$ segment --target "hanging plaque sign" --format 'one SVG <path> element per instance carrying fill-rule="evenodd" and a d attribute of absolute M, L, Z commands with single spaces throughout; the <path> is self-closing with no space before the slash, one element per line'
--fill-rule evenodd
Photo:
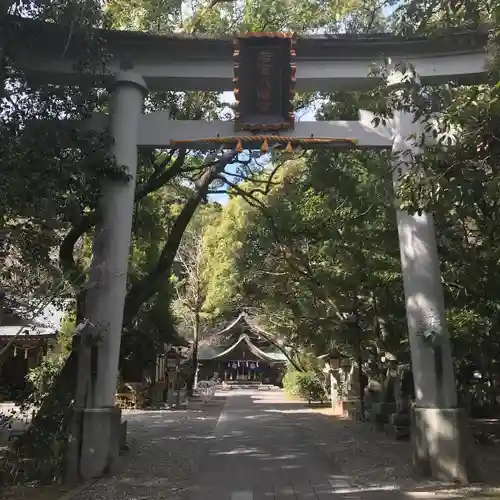
<path fill-rule="evenodd" d="M 236 36 L 234 43 L 234 90 L 236 102 L 235 113 L 235 126 L 237 130 L 264 131 L 273 131 L 291 129 L 294 125 L 294 117 L 293 102 L 295 82 L 295 39 L 293 34 L 285 33 L 249 33 Z"/>

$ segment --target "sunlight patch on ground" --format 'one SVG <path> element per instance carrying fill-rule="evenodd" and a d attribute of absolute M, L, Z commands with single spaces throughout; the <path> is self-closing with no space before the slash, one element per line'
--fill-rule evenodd
<path fill-rule="evenodd" d="M 434 490 L 430 488 L 416 491 L 406 490 L 404 491 L 405 495 L 408 499 L 428 499 L 432 497 L 434 499 L 444 499 L 448 498 L 457 499 L 463 498 L 488 500 L 491 499 L 500 498 L 500 488 L 485 487 L 477 486 L 466 486 L 462 487 L 447 487 Z"/>
<path fill-rule="evenodd" d="M 345 487 L 335 488 L 335 494 L 344 494 L 363 493 L 389 491 L 396 491 L 400 489 L 396 486 L 389 486 L 373 487 L 371 486 L 366 488 L 353 486 L 354 487 Z"/>
<path fill-rule="evenodd" d="M 308 413 L 314 413 L 313 409 L 307 408 L 301 408 L 297 409 L 269 409 L 263 410 L 264 412 L 269 413 L 287 414 Z"/>
<path fill-rule="evenodd" d="M 255 453 L 259 453 L 262 451 L 256 448 L 245 448 L 239 447 L 232 450 L 226 451 L 222 451 L 215 453 L 212 454 L 215 455 L 246 455 Z"/>

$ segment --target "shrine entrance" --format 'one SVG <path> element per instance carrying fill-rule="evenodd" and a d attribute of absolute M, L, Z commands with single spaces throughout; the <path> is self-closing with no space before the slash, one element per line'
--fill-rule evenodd
<path fill-rule="evenodd" d="M 267 371 L 268 367 L 263 361 L 259 364 L 258 360 L 247 361 L 243 360 L 236 359 L 228 361 L 228 362 L 224 370 L 224 381 L 256 381 L 263 382 L 263 375 L 265 370 Z"/>
<path fill-rule="evenodd" d="M 102 189 L 98 235 L 88 280 L 96 284 L 87 293 L 87 318 L 92 325 L 102 325 L 93 407 L 86 413 L 91 427 L 102 429 L 99 436 L 90 434 L 83 453 L 93 457 L 86 461 L 82 477 L 100 476 L 118 450 L 110 450 L 123 316 L 138 162 L 138 148 L 181 148 L 208 152 L 204 176 L 215 181 L 219 172 L 245 150 L 253 157 L 254 151 L 291 154 L 299 149 L 316 148 L 340 149 L 355 148 L 389 149 L 393 152 L 394 182 L 398 182 L 400 173 L 412 168 L 414 160 L 427 136 L 426 124 L 414 118 L 410 96 L 384 125 L 377 126 L 372 114 L 361 110 L 357 121 L 295 122 L 293 105 L 294 91 L 331 92 L 337 89 L 356 91 L 380 83 L 381 79 L 370 76 L 372 64 L 391 56 L 391 62 L 383 78 L 392 93 L 402 89 L 452 81 L 468 84 L 487 74 L 486 38 L 473 33 L 443 36 L 438 39 L 381 37 L 305 37 L 297 39 L 290 33 L 251 33 L 238 35 L 233 39 L 169 37 L 103 31 L 113 57 L 102 76 L 78 72 L 78 39 L 61 27 L 29 21 L 24 28 L 30 33 L 16 47 L 16 63 L 25 74 L 44 78 L 52 83 L 79 81 L 88 76 L 96 86 L 111 85 L 112 114 L 98 116 L 80 126 L 99 131 L 107 129 L 112 137 L 111 152 L 117 163 L 127 169 L 130 182 L 108 179 Z M 413 415 L 415 460 L 425 473 L 437 478 L 463 482 L 468 480 L 469 467 L 465 413 L 457 407 L 456 389 L 432 213 L 410 214 L 398 211 L 397 219 L 412 366 L 416 393 Z M 143 105 L 148 86 L 155 91 L 180 90 L 234 90 L 236 101 L 234 121 L 194 121 L 172 120 L 168 111 L 143 114 Z M 224 363 L 247 360 L 232 355 Z M 63 56 L 52 47 L 66 47 Z M 139 50 L 132 50 L 131 40 L 136 40 Z"/>

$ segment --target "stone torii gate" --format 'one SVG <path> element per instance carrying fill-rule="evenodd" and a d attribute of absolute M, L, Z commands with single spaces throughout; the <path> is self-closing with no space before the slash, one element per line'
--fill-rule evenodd
<path fill-rule="evenodd" d="M 98 130 L 108 129 L 114 140 L 112 150 L 117 162 L 127 168 L 130 182 L 106 180 L 101 203 L 102 219 L 96 235 L 90 279 L 95 285 L 88 292 L 87 319 L 95 325 L 101 325 L 105 332 L 99 347 L 96 394 L 93 407 L 85 410 L 92 431 L 85 439 L 80 474 L 86 478 L 101 475 L 117 455 L 117 439 L 112 439 L 115 397 L 133 210 L 138 147 L 170 148 L 182 146 L 206 151 L 221 146 L 231 149 L 282 147 L 289 150 L 298 144 L 307 147 L 392 149 L 399 166 L 411 168 L 412 155 L 401 152 L 419 152 L 411 136 L 422 134 L 422 126 L 407 112 L 395 111 L 393 120 L 384 127 L 374 127 L 370 113 L 361 112 L 359 121 L 294 122 L 290 100 L 294 91 L 365 90 L 379 81 L 369 75 L 373 63 L 382 63 L 382 56 L 390 56 L 395 63 L 404 62 L 415 68 L 423 84 L 436 84 L 452 81 L 471 83 L 482 81 L 486 74 L 485 38 L 482 34 L 468 33 L 434 39 L 417 38 L 401 39 L 385 35 L 371 37 L 327 36 L 298 38 L 285 34 L 267 34 L 239 36 L 235 47 L 231 38 L 163 37 L 131 32 L 103 31 L 99 34 L 107 41 L 112 57 L 104 75 L 87 75 L 75 69 L 79 41 L 74 39 L 67 45 L 67 32 L 62 27 L 24 20 L 18 23 L 29 36 L 17 45 L 16 61 L 25 72 L 41 81 L 69 83 L 91 77 L 96 85 L 110 87 L 112 104 L 110 116 L 95 116 L 90 126 Z M 444 303 L 432 215 L 398 212 L 397 218 L 416 400 L 413 431 L 416 465 L 429 476 L 468 482 L 469 466 L 465 415 L 457 407 L 456 389 L 449 337 L 446 327 Z M 143 100 L 148 90 L 232 90 L 236 86 L 238 105 L 236 123 L 224 121 L 171 121 L 168 111 L 143 114 Z M 262 69 L 259 62 L 274 57 L 274 63 Z"/>

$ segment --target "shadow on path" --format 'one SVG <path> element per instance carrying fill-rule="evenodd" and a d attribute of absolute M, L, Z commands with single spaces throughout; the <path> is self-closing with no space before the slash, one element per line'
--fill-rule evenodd
<path fill-rule="evenodd" d="M 114 475 L 101 479 L 75 496 L 72 500 L 179 500 L 185 496 L 194 479 L 209 445 L 214 436 L 214 430 L 225 398 L 219 396 L 206 405 L 196 402 L 190 403 L 189 408 L 172 411 L 158 410 L 140 410 L 124 411 L 124 419 L 128 421 L 128 438 L 130 449 L 121 459 Z"/>
<path fill-rule="evenodd" d="M 402 489 L 387 484 L 379 488 L 361 485 L 355 477 L 343 474 L 336 460 L 330 460 L 308 433 L 286 414 L 305 413 L 312 419 L 331 418 L 314 412 L 303 403 L 286 401 L 280 391 L 265 393 L 246 391 L 234 391 L 229 395 L 224 409 L 218 421 L 208 453 L 204 458 L 195 483 L 190 492 L 188 500 L 279 500 L 374 499 L 461 498 L 470 497 L 470 491 L 446 491 L 443 485 L 428 485 L 424 488 L 413 487 Z"/>

